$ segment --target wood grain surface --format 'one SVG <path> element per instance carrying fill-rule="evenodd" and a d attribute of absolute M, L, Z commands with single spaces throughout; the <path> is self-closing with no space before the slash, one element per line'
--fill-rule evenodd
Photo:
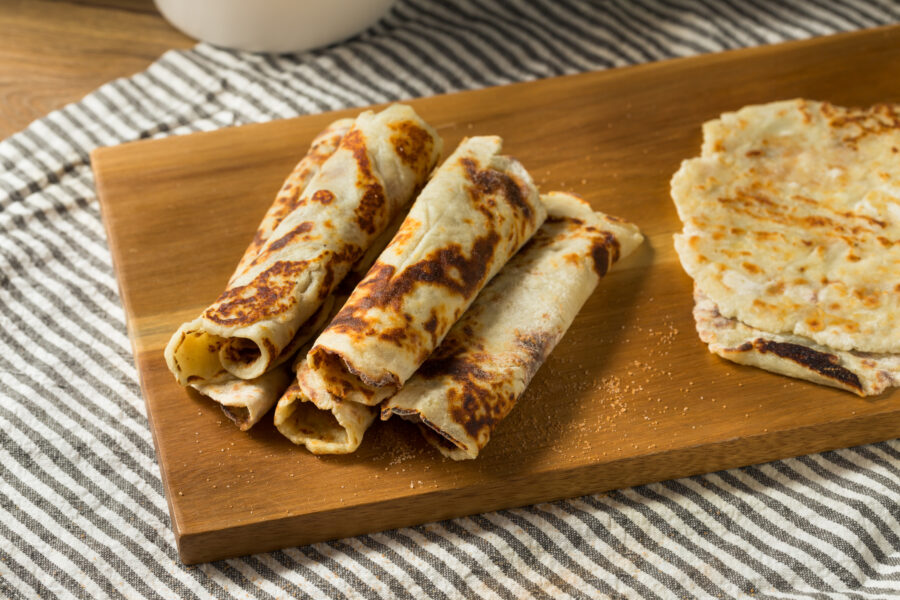
<path fill-rule="evenodd" d="M 850 105 L 900 101 L 900 27 L 415 100 L 410 103 L 444 135 L 448 152 L 465 135 L 500 134 L 506 151 L 524 162 L 544 190 L 561 189 L 580 193 L 597 208 L 638 223 L 648 241 L 607 276 L 512 413 L 477 460 L 457 463 L 444 459 L 426 445 L 412 426 L 396 420 L 371 428 L 357 454 L 316 458 L 282 438 L 267 419 L 246 434 L 231 426 L 214 403 L 177 386 L 163 361 L 162 348 L 177 325 L 197 314 L 218 295 L 277 189 L 314 134 L 338 115 L 355 114 L 355 110 L 102 149 L 93 154 L 98 188 L 182 561 L 193 563 L 600 491 L 891 438 L 900 434 L 900 393 L 867 399 L 726 362 L 710 355 L 693 330 L 691 283 L 676 260 L 671 235 L 681 227 L 668 194 L 668 181 L 682 159 L 699 154 L 702 122 L 743 105 L 801 96 Z"/>
<path fill-rule="evenodd" d="M 189 48 L 196 42 L 171 27 L 158 12 L 151 0 L 0 0 L 0 140 L 24 128 L 32 121 L 81 97 L 113 79 L 130 75 L 142 70 L 166 51 L 175 48 Z"/>

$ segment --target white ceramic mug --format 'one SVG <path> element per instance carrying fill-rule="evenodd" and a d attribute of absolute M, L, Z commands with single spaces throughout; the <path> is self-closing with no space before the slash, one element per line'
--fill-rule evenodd
<path fill-rule="evenodd" d="M 354 35 L 374 23 L 390 8 L 395 0 L 155 0 L 158 9 L 171 24 L 189 36 L 219 46 L 249 51 L 278 53 L 295 52 L 330 44 Z"/>

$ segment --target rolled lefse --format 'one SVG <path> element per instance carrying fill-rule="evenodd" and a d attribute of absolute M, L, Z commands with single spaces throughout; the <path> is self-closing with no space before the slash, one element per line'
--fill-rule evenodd
<path fill-rule="evenodd" d="M 586 202 L 571 194 L 555 192 L 541 197 L 549 212 L 547 220 L 530 241 L 485 288 L 468 310 L 453 327 L 442 343 L 397 394 L 382 404 L 381 417 L 384 421 L 394 414 L 416 423 L 428 441 L 444 455 L 456 460 L 473 459 L 487 443 L 497 423 L 511 411 L 538 369 L 564 334 L 581 308 L 613 263 L 638 247 L 643 238 L 636 226 L 592 210 Z"/>
<path fill-rule="evenodd" d="M 531 177 L 518 161 L 499 154 L 503 142 L 498 136 L 466 138 L 426 184 L 397 233 L 332 322 L 316 340 L 307 360 L 322 388 L 339 399 L 373 406 L 394 394 L 430 354 L 484 286 L 539 227 L 547 215 Z M 304 390 L 310 397 L 315 390 Z"/>
<path fill-rule="evenodd" d="M 212 380 L 193 381 L 189 386 L 220 404 L 225 415 L 242 430 L 247 430 L 254 425 L 269 411 L 295 378 L 296 361 L 292 359 L 295 354 L 301 357 L 304 364 L 311 340 L 315 338 L 343 304 L 348 296 L 337 293 L 328 297 L 316 313 L 301 327 L 289 348 L 281 353 L 287 358 L 259 377 L 248 380 L 237 378 L 229 373 Z M 398 229 L 406 214 L 400 213 L 386 230 L 381 234 L 358 262 L 353 267 L 339 287 L 351 290 L 367 271 Z M 293 347 L 301 348 L 295 353 Z"/>
<path fill-rule="evenodd" d="M 365 431 L 377 416 L 377 408 L 349 401 L 345 402 L 325 390 L 319 377 L 307 366 L 306 357 L 310 344 L 299 352 L 289 375 L 290 385 L 285 382 L 275 410 L 274 423 L 279 431 L 295 444 L 306 446 L 309 451 L 315 454 L 342 454 L 354 452 L 361 442 Z M 342 289 L 352 290 L 365 274 L 398 230 L 406 215 L 400 215 L 380 236 L 341 284 Z M 347 299 L 347 295 L 336 295 L 333 309 L 327 320 L 331 320 Z M 308 393 L 301 392 L 300 381 L 302 381 Z M 288 373 L 285 369 L 279 368 L 280 373 Z"/>
<path fill-rule="evenodd" d="M 281 353 L 285 359 L 258 378 L 248 380 L 237 378 L 229 373 L 211 380 L 201 380 L 190 383 L 189 386 L 220 404 L 225 415 L 242 430 L 248 430 L 265 415 L 295 378 L 294 369 L 291 365 L 295 353 L 291 347 L 301 348 L 305 344 L 308 352 L 310 341 L 317 336 L 346 300 L 346 294 L 337 300 L 334 294 L 327 298 L 321 307 L 298 331 L 290 347 Z M 402 211 L 373 243 L 360 260 L 355 263 L 339 287 L 352 289 L 368 270 L 398 229 L 405 215 Z M 301 355 L 305 364 L 306 351 Z"/>
<path fill-rule="evenodd" d="M 269 411 L 292 381 L 293 373 L 290 360 L 282 360 L 261 376 L 251 379 L 241 379 L 227 372 L 216 378 L 191 382 L 189 386 L 220 404 L 224 413 L 240 430 L 245 431 L 252 427 Z M 321 331 L 336 311 L 334 296 L 329 296 L 315 314 L 303 324 L 291 345 L 282 355 L 292 357 L 305 344 L 308 351 L 310 341 Z"/>
<path fill-rule="evenodd" d="M 250 247 L 224 293 L 198 318 L 178 328 L 165 350 L 166 362 L 180 384 L 193 386 L 213 397 L 233 394 L 235 388 L 227 381 L 232 377 L 254 382 L 255 390 L 247 396 L 267 396 L 270 408 L 280 394 L 261 393 L 276 388 L 281 375 L 264 376 L 285 362 L 318 331 L 314 321 L 322 305 L 346 274 L 356 265 L 366 261 L 368 249 L 385 239 L 386 229 L 400 218 L 411 200 L 422 187 L 441 153 L 442 140 L 410 107 L 394 105 L 377 114 L 363 112 L 340 141 L 336 150 L 317 169 L 308 164 L 312 176 L 299 198 L 291 200 L 285 188 L 259 228 L 260 251 L 251 259 L 246 259 L 257 240 Z M 323 144 L 312 149 L 325 154 L 332 137 L 324 136 Z M 294 188 L 303 184 L 299 166 L 291 176 L 298 175 Z M 250 413 L 261 414 L 259 407 Z"/>
<path fill-rule="evenodd" d="M 339 119 L 328 126 L 314 138 L 306 155 L 300 160 L 286 179 L 259 225 L 250 243 L 230 279 L 229 284 L 245 271 L 277 226 L 297 205 L 302 193 L 314 175 L 320 170 L 323 163 L 334 153 L 343 137 L 353 124 L 354 119 Z M 267 412 L 290 383 L 293 374 L 289 366 L 283 363 L 274 367 L 259 377 L 247 380 L 238 378 L 226 372 L 215 378 L 194 380 L 189 385 L 200 393 L 219 403 L 227 417 L 233 421 L 241 430 L 248 430 Z M 321 310 L 300 329 L 312 328 L 306 334 L 318 333 L 325 318 L 315 318 L 323 311 Z M 302 331 L 294 336 L 297 343 L 307 342 Z M 331 308 L 326 306 L 323 310 L 327 313 Z M 289 349 L 281 354 L 290 353 Z"/>
<path fill-rule="evenodd" d="M 340 399 L 325 390 L 319 375 L 309 367 L 304 358 L 298 361 L 296 377 L 279 400 L 275 410 L 274 422 L 277 429 L 295 444 L 304 445 L 313 454 L 344 454 L 354 452 L 361 443 L 364 434 L 377 415 L 377 407 Z"/>

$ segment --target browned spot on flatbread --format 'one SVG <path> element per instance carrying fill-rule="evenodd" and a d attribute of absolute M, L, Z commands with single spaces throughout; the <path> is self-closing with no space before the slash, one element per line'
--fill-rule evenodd
<path fill-rule="evenodd" d="M 527 360 L 525 365 L 526 373 L 526 379 L 530 380 L 546 359 L 552 350 L 559 338 L 547 331 L 540 331 L 527 334 L 516 334 L 516 344 L 527 352 Z"/>
<path fill-rule="evenodd" d="M 331 264 L 327 264 L 325 270 L 325 274 L 322 281 L 322 285 L 318 293 L 319 299 L 323 300 L 330 295 L 335 284 L 334 281 L 334 270 Z"/>
<path fill-rule="evenodd" d="M 309 237 L 304 235 L 312 230 L 314 225 L 312 222 L 307 221 L 301 223 L 293 228 L 285 235 L 271 243 L 266 250 L 267 254 L 278 250 L 299 238 L 306 239 Z"/>
<path fill-rule="evenodd" d="M 461 158 L 459 162 L 465 171 L 467 179 L 471 182 L 470 191 L 474 199 L 478 200 L 490 195 L 498 194 L 515 210 L 521 213 L 526 220 L 533 221 L 535 214 L 527 200 L 528 192 L 523 183 L 508 174 L 490 168 L 480 169 L 476 161 L 469 158 Z"/>
<path fill-rule="evenodd" d="M 378 229 L 383 217 L 386 200 L 383 186 L 373 173 L 363 133 L 357 129 L 352 129 L 341 141 L 341 147 L 351 152 L 357 164 L 359 170 L 357 178 L 357 186 L 363 190 L 363 195 L 355 211 L 355 219 L 361 230 L 373 235 Z"/>
<path fill-rule="evenodd" d="M 462 427 L 473 439 L 478 440 L 480 436 L 488 436 L 495 425 L 510 409 L 497 392 L 502 388 L 502 381 L 478 366 L 483 358 L 485 362 L 489 358 L 479 353 L 444 354 L 442 351 L 439 356 L 428 359 L 419 369 L 419 375 L 426 378 L 447 377 L 453 381 L 447 392 L 448 400 L 448 409 L 451 419 Z"/>
<path fill-rule="evenodd" d="M 223 325 L 237 325 L 253 323 L 279 314 L 289 309 L 296 301 L 291 295 L 297 276 L 307 268 L 309 261 L 277 261 L 247 284 L 226 290 L 204 314 L 204 317 Z"/>
<path fill-rule="evenodd" d="M 783 294 L 785 287 L 785 283 L 782 281 L 778 281 L 777 283 L 773 283 L 768 285 L 765 289 L 765 293 L 771 295 L 779 296 Z"/>
<path fill-rule="evenodd" d="M 888 104 L 877 104 L 868 109 L 850 108 L 839 111 L 832 105 L 828 103 L 823 103 L 822 112 L 828 119 L 830 126 L 836 129 L 842 129 L 847 132 L 842 136 L 842 141 L 855 149 L 859 141 L 870 135 L 878 135 L 900 129 L 900 113 L 896 106 Z"/>
<path fill-rule="evenodd" d="M 329 329 L 349 334 L 364 335 L 374 323 L 370 323 L 367 313 L 372 308 L 390 308 L 397 314 L 403 313 L 403 302 L 419 284 L 424 284 L 442 287 L 465 298 L 471 298 L 482 285 L 493 260 L 494 254 L 500 239 L 498 232 L 491 232 L 475 240 L 471 254 L 467 257 L 458 244 L 450 244 L 434 251 L 421 260 L 407 267 L 399 273 L 394 272 L 396 267 L 379 262 L 375 263 L 352 297 L 329 325 Z"/>
<path fill-rule="evenodd" d="M 323 300 L 329 296 L 341 282 L 336 276 L 336 270 L 340 269 L 341 273 L 346 273 L 347 269 L 340 266 L 356 263 L 364 253 L 361 247 L 354 244 L 346 244 L 342 249 L 332 255 L 331 259 L 324 262 L 324 269 L 325 273 L 322 279 L 322 283 L 318 293 L 319 299 Z"/>
<path fill-rule="evenodd" d="M 409 329 L 402 327 L 393 327 L 380 332 L 378 335 L 379 339 L 392 343 L 398 346 L 403 346 L 403 341 L 406 340 L 409 334 Z"/>
<path fill-rule="evenodd" d="M 438 315 L 436 310 L 432 307 L 430 314 L 429 319 L 424 322 L 423 327 L 432 337 L 432 345 L 436 344 L 438 336 L 437 331 L 441 320 Z"/>
<path fill-rule="evenodd" d="M 577 218 L 559 215 L 549 215 L 549 213 L 545 221 L 547 223 L 553 223 L 566 222 L 571 223 L 577 225 L 582 225 L 584 224 L 583 220 Z"/>
<path fill-rule="evenodd" d="M 742 267 L 747 271 L 751 273 L 757 274 L 763 271 L 756 264 L 746 261 L 742 263 Z"/>
<path fill-rule="evenodd" d="M 729 211 L 761 221 L 788 226 L 795 226 L 806 229 L 816 229 L 818 233 L 841 238 L 852 244 L 853 240 L 846 235 L 851 232 L 855 237 L 864 232 L 875 233 L 869 226 L 884 228 L 884 223 L 874 218 L 849 212 L 837 213 L 844 218 L 861 220 L 864 224 L 848 225 L 822 215 L 809 215 L 795 214 L 793 203 L 775 202 L 759 190 L 755 189 L 739 189 L 731 196 L 723 196 L 716 198 L 717 202 L 726 207 Z M 775 239 L 783 235 L 772 231 L 755 231 L 751 234 L 759 240 Z M 815 200 L 795 195 L 792 199 L 817 205 Z"/>
<path fill-rule="evenodd" d="M 428 174 L 432 166 L 432 154 L 434 146 L 434 139 L 427 131 L 411 121 L 402 121 L 389 124 L 389 127 L 395 132 L 389 140 L 394 147 L 396 153 L 406 165 L 416 173 L 418 179 L 423 180 Z"/>
<path fill-rule="evenodd" d="M 277 357 L 279 353 L 273 342 L 267 337 L 262 337 L 262 344 L 266 349 L 269 354 L 269 356 L 273 358 Z"/>
<path fill-rule="evenodd" d="M 317 202 L 321 204 L 326 205 L 330 204 L 334 201 L 335 197 L 334 193 L 329 190 L 323 189 L 316 191 L 313 195 L 311 199 L 313 202 Z"/>
<path fill-rule="evenodd" d="M 419 231 L 421 230 L 421 223 L 415 219 L 410 217 L 406 217 L 391 241 L 391 246 L 404 245 Z"/>
<path fill-rule="evenodd" d="M 863 389 L 860 381 L 856 374 L 840 365 L 838 356 L 832 354 L 818 351 L 802 345 L 772 341 L 757 337 L 752 343 L 747 342 L 734 349 L 741 352 L 753 349 L 763 354 L 770 352 L 782 358 L 790 360 L 827 378 L 838 382 L 859 392 Z"/>
<path fill-rule="evenodd" d="M 620 246 L 618 241 L 611 232 L 603 231 L 597 231 L 594 236 L 591 248 L 591 255 L 593 259 L 594 269 L 598 276 L 602 278 L 608 271 L 612 264 L 618 260 L 620 253 Z"/>
<path fill-rule="evenodd" d="M 257 230 L 251 243 L 250 247 L 257 251 L 260 249 L 265 242 L 266 238 L 264 235 L 262 230 Z"/>

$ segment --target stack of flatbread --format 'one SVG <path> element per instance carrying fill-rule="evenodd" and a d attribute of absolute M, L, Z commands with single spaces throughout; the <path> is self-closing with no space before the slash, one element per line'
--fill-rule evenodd
<path fill-rule="evenodd" d="M 638 247 L 643 238 L 635 226 L 597 212 L 575 195 L 557 192 L 541 196 L 523 164 L 501 153 L 502 140 L 497 136 L 469 137 L 432 173 L 443 142 L 409 107 L 394 106 L 378 114 L 364 113 L 354 122 L 338 121 L 318 137 L 309 154 L 289 178 L 224 293 L 201 316 L 177 330 L 165 353 L 176 379 L 219 402 L 242 428 L 249 428 L 277 401 L 274 424 L 287 438 L 317 454 L 354 452 L 372 422 L 395 415 L 415 423 L 433 446 L 452 459 L 476 458 L 497 424 L 513 407 L 609 267 Z"/>
<path fill-rule="evenodd" d="M 844 108 L 821 102 L 794 100 L 747 107 L 704 124 L 701 157 L 686 160 L 671 181 L 672 197 L 684 226 L 674 243 L 684 269 L 695 281 L 695 318 L 699 335 L 713 353 L 733 361 L 865 395 L 875 395 L 900 382 L 900 106 L 879 105 L 866 109 Z"/>

